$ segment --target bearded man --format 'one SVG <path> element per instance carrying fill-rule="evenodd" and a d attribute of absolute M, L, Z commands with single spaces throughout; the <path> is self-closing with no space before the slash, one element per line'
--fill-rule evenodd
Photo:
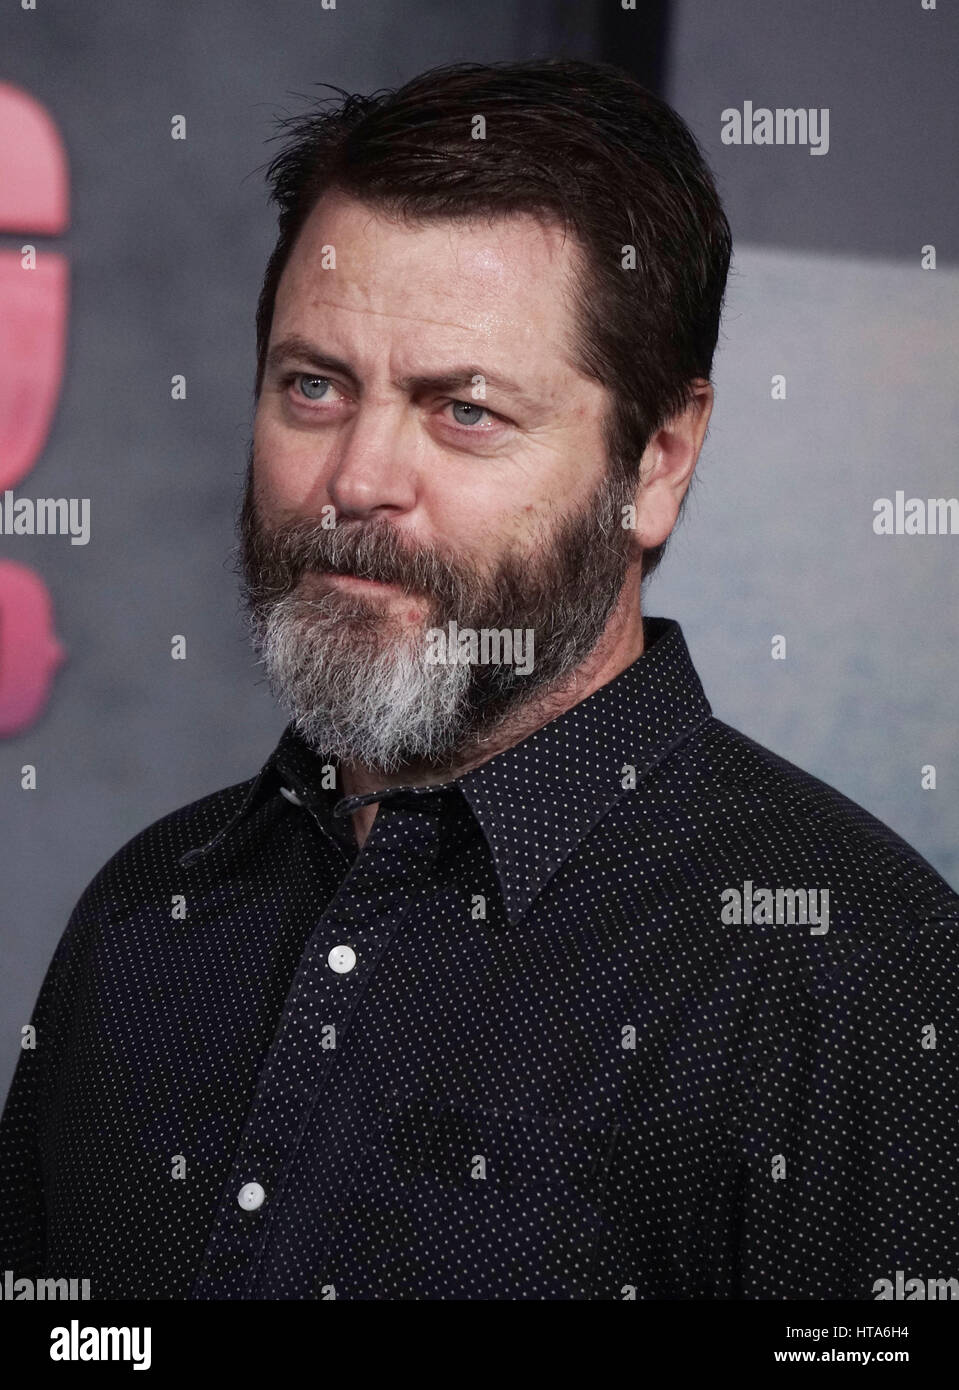
<path fill-rule="evenodd" d="M 239 564 L 254 645 L 290 723 L 257 775 L 165 816 L 122 847 L 80 897 L 33 1013 L 39 1045 L 20 1061 L 0 1131 L 0 1263 L 24 1275 L 90 1276 L 96 1299 L 864 1299 L 900 1269 L 932 1277 L 959 1273 L 952 1176 L 956 1171 L 956 894 L 914 850 L 846 797 L 714 718 L 677 622 L 644 615 L 640 598 L 687 497 L 712 407 L 711 371 L 731 250 L 728 223 L 696 143 L 675 111 L 611 66 L 565 61 L 434 69 L 392 93 L 332 100 L 295 122 L 269 171 L 280 231 L 260 295 L 254 433 L 239 523 Z"/>

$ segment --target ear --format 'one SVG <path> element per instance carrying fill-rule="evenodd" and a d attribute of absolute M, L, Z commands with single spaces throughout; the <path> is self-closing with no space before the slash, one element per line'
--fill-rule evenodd
<path fill-rule="evenodd" d="M 702 378 L 691 383 L 695 395 L 687 408 L 658 429 L 650 439 L 641 459 L 638 488 L 635 497 L 635 540 L 642 549 L 651 549 L 665 541 L 675 525 L 681 504 L 692 478 L 708 425 L 714 398 L 713 386 Z"/>

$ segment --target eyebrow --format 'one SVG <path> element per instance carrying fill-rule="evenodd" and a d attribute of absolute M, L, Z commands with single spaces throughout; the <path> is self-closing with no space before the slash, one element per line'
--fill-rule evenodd
<path fill-rule="evenodd" d="M 487 387 L 513 399 L 531 409 L 542 408 L 542 403 L 531 396 L 516 382 L 500 374 L 488 372 L 478 365 L 466 364 L 453 366 L 443 372 L 434 374 L 415 374 L 398 379 L 394 384 L 408 393 L 447 392 L 472 389 L 475 376 L 481 376 Z M 343 377 L 359 392 L 362 386 L 355 371 L 346 361 L 324 352 L 308 340 L 295 334 L 279 341 L 267 354 L 266 365 L 269 370 L 277 370 L 283 363 L 296 359 L 319 371 L 331 371 Z"/>

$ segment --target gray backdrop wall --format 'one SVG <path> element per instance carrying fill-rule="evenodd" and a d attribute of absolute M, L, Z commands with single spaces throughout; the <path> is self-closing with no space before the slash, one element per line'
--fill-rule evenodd
<path fill-rule="evenodd" d="M 41 99 L 62 128 L 71 165 L 72 226 L 50 244 L 70 256 L 72 299 L 65 384 L 46 449 L 16 495 L 90 497 L 91 542 L 73 547 L 65 537 L 0 537 L 0 554 L 36 568 L 53 594 L 57 635 L 68 653 L 41 719 L 0 746 L 0 1095 L 4 1094 L 44 971 L 75 900 L 98 868 L 131 835 L 173 808 L 254 773 L 284 727 L 248 650 L 228 555 L 250 428 L 254 301 L 275 230 L 260 176 L 274 115 L 296 110 L 320 80 L 359 90 L 395 85 L 435 62 L 570 54 L 614 58 L 660 86 L 702 139 L 726 199 L 737 250 L 717 368 L 717 407 L 686 517 L 650 590 L 646 610 L 680 618 L 716 714 L 842 790 L 896 829 L 959 887 L 957 536 L 875 536 L 872 503 L 882 495 L 955 496 L 957 333 L 956 14 L 915 4 L 681 0 L 628 13 L 611 4 L 505 0 L 450 6 L 442 0 L 366 0 L 323 11 L 314 0 L 178 0 L 132 6 L 122 0 L 47 0 L 34 12 L 7 7 L 0 16 L 0 75 Z M 723 145 L 721 111 L 749 100 L 756 106 L 830 108 L 830 152 L 817 158 L 804 147 Z M 170 661 L 171 634 L 187 635 L 188 660 Z M 938 269 L 920 270 L 920 247 L 936 244 Z M 20 790 L 20 768 L 37 765 L 37 790 Z M 936 765 L 937 790 L 921 790 L 920 767 Z M 187 140 L 170 140 L 170 119 L 185 114 Z M 786 636 L 787 660 L 770 659 L 773 635 Z M 186 399 L 171 400 L 170 378 L 186 376 Z M 786 399 L 772 399 L 771 377 L 785 376 Z"/>

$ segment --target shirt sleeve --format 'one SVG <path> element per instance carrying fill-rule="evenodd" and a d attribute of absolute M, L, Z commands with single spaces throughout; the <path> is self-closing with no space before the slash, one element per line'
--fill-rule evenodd
<path fill-rule="evenodd" d="M 108 915 L 112 883 L 110 872 L 118 854 L 95 875 L 76 903 L 45 974 L 32 1014 L 23 1021 L 34 1025 L 35 1047 L 22 1047 L 0 1122 L 0 1271 L 12 1270 L 14 1277 L 42 1277 L 45 1273 L 49 1212 L 55 1193 L 55 1172 L 51 1171 L 52 1155 L 58 1130 L 58 1085 L 69 1048 L 76 983 L 84 959 Z"/>
<path fill-rule="evenodd" d="M 951 914 L 911 925 L 853 955 L 838 968 L 824 972 L 766 1014 L 756 1061 L 756 1083 L 739 1141 L 744 1183 L 738 1244 L 738 1282 L 741 1298 L 875 1299 L 893 1297 L 908 1279 L 959 1281 L 959 917 Z"/>
<path fill-rule="evenodd" d="M 15 1277 L 37 1277 L 42 1274 L 45 1255 L 45 1186 L 41 1139 L 42 1113 L 50 1083 L 56 1073 L 58 980 L 65 942 L 62 938 L 46 973 L 30 1020 L 35 1030 L 35 1047 L 22 1047 L 0 1123 L 0 1270 L 11 1270 Z"/>

